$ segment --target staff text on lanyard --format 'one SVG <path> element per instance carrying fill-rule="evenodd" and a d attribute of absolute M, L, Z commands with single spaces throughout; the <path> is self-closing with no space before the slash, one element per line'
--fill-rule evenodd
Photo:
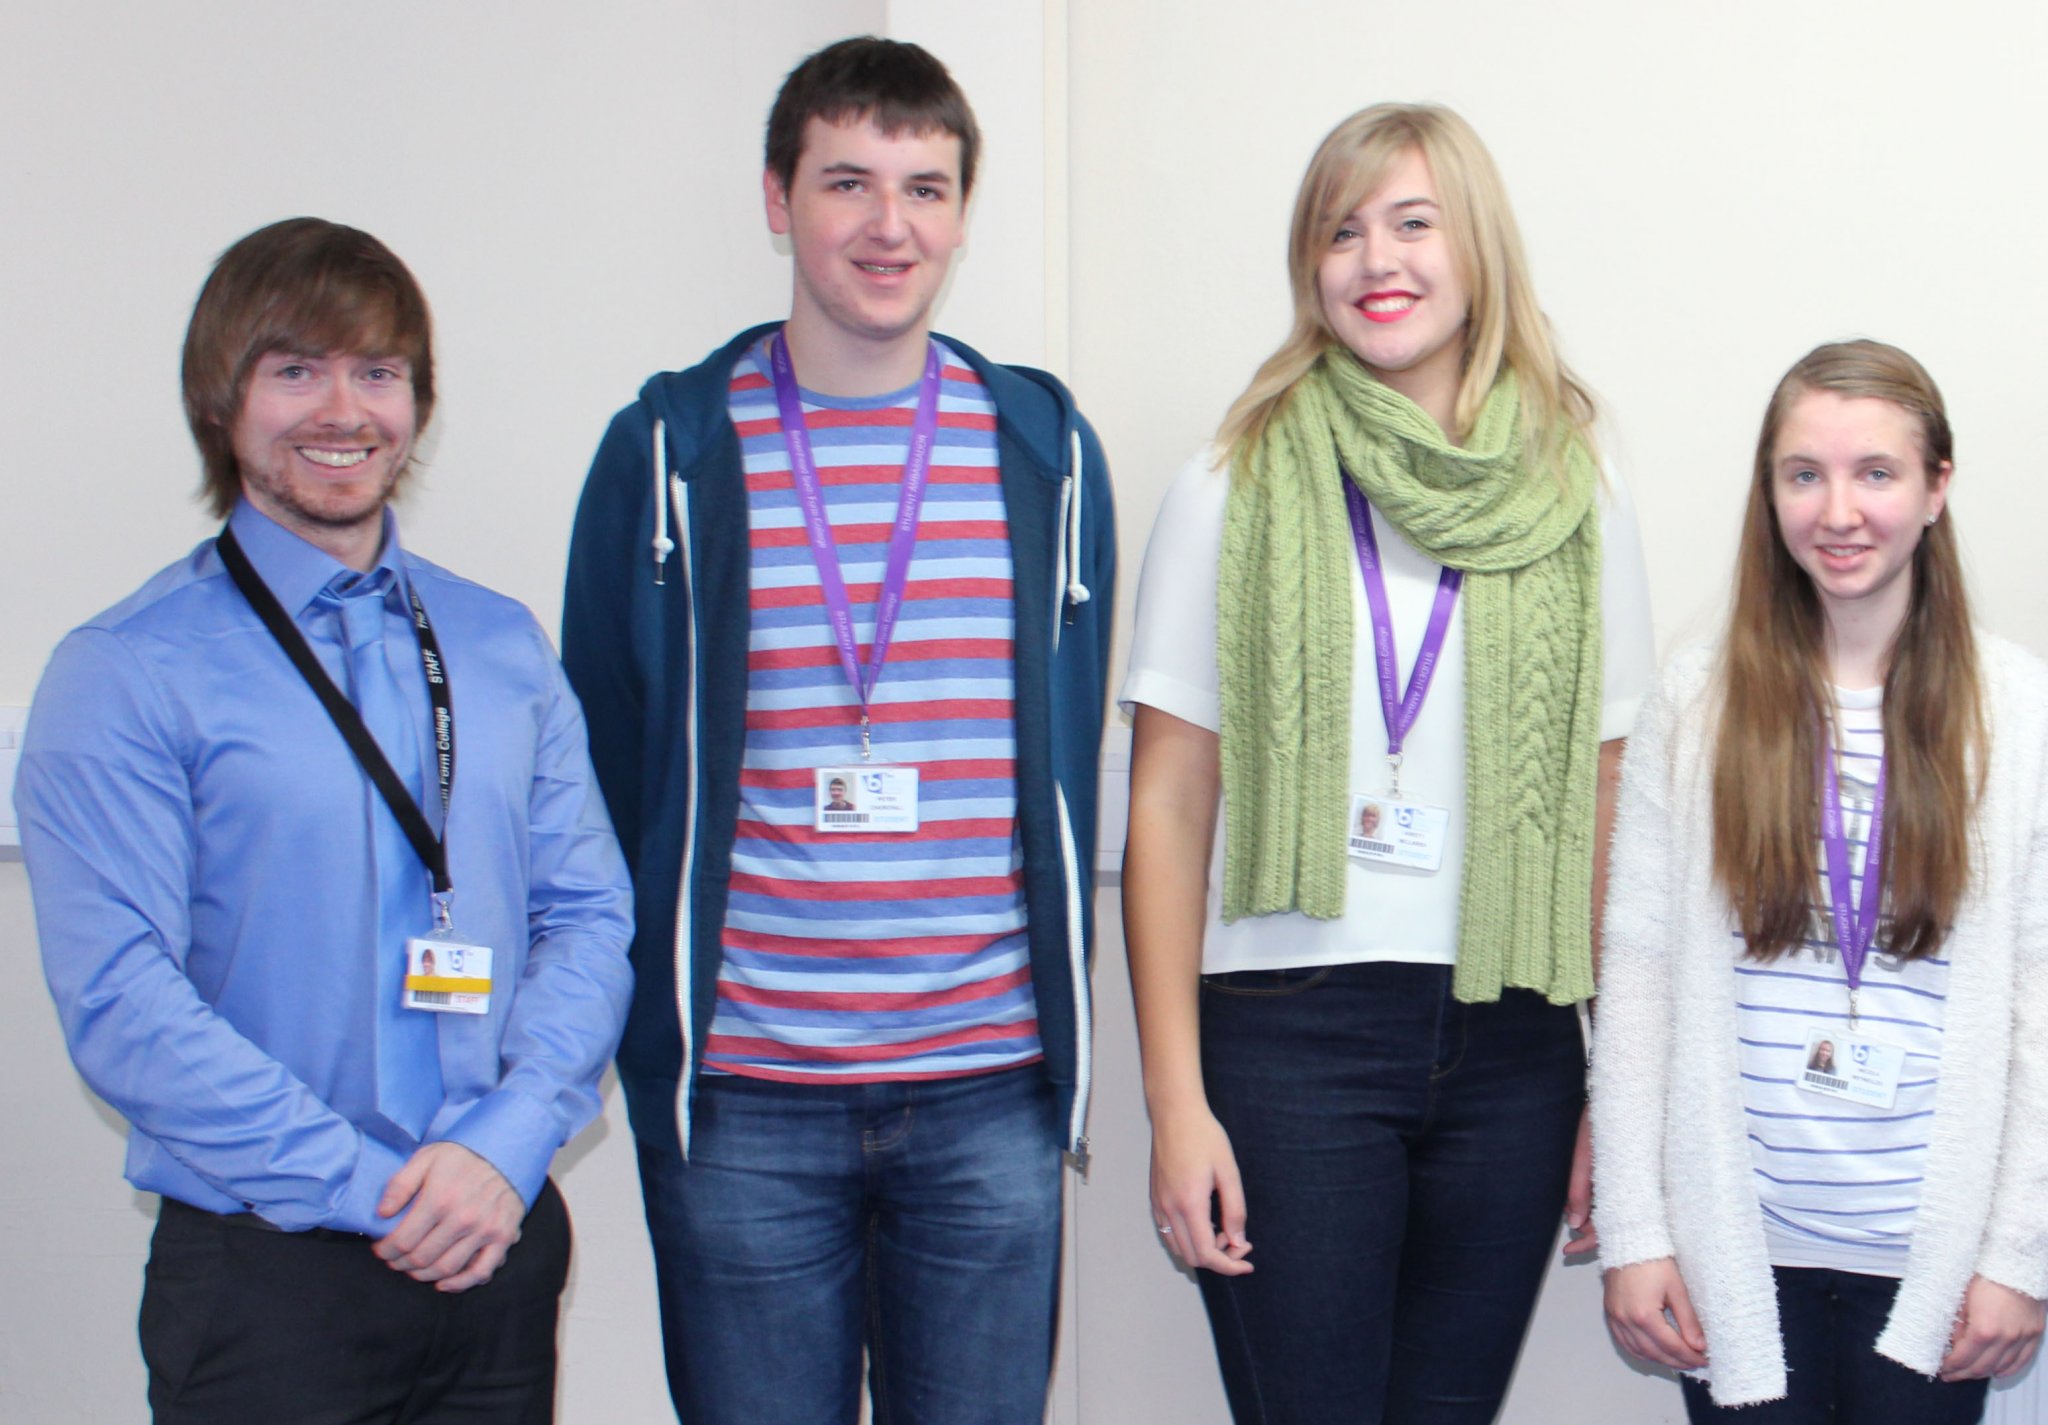
<path fill-rule="evenodd" d="M 445 837 L 437 834 L 351 702 L 328 675 L 297 626 L 251 564 L 231 529 L 223 528 L 216 547 L 232 580 L 314 693 L 397 820 L 406 837 L 432 876 L 437 920 L 445 927 L 449 923 L 451 888 Z M 455 761 L 454 720 L 451 690 L 437 641 L 418 591 L 406 582 L 433 717 L 432 732 L 444 828 L 452 795 Z"/>

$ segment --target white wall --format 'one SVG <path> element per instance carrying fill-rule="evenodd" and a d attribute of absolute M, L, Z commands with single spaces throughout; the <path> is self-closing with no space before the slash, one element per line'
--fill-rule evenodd
<path fill-rule="evenodd" d="M 2048 515 L 2029 440 L 2041 363 L 2025 334 L 2048 320 L 2048 284 L 2031 253 L 2045 222 L 2030 164 L 2048 109 L 2031 72 L 2048 30 L 2039 8 L 1969 0 L 1939 12 L 1890 0 L 1653 8 L 1607 0 L 1534 7 L 1493 0 L 1391 11 L 1322 0 L 1208 0 L 794 1 L 740 8 L 696 0 L 282 6 L 259 0 L 162 7 L 135 0 L 0 3 L 0 332 L 0 423 L 11 439 L 0 541 L 0 705 L 24 702 L 55 639 L 207 533 L 177 399 L 176 353 L 193 294 L 217 251 L 265 220 L 306 211 L 367 226 L 414 265 L 436 306 L 444 391 L 430 467 L 404 514 L 410 542 L 554 617 L 569 514 L 596 434 L 648 371 L 689 362 L 741 324 L 785 310 L 788 274 L 759 220 L 759 130 L 776 83 L 798 56 L 840 35 L 877 30 L 927 42 L 963 79 L 989 136 L 972 232 L 940 322 L 988 352 L 1065 371 L 1109 444 L 1123 513 L 1125 610 L 1157 496 L 1284 328 L 1283 232 L 1294 185 L 1316 139 L 1345 112 L 1382 97 L 1442 98 L 1469 114 L 1501 161 L 1565 350 L 1608 403 L 1611 438 L 1641 506 L 1660 633 L 1667 641 L 1718 603 L 1755 418 L 1781 368 L 1816 340 L 1863 331 L 1914 349 L 1947 388 L 1961 441 L 1955 500 L 1986 622 L 2048 652 L 2048 619 L 2027 541 Z M 101 1424 L 144 1418 L 132 1326 L 149 1215 L 119 1178 L 120 1129 L 71 1074 L 41 989 L 22 869 L 0 866 L 0 1391 L 0 1419 Z M 1160 1256 L 1143 1203 L 1146 1145 L 1113 895 L 1104 898 L 1093 1182 L 1075 1190 L 1067 1330 L 1053 1417 L 1099 1425 L 1199 1424 L 1224 1418 L 1198 1302 Z M 563 1419 L 573 1425 L 665 1419 L 651 1285 L 626 1126 L 615 1095 L 606 1119 L 563 1160 L 580 1246 L 565 1324 Z M 1599 1332 L 1592 1271 L 1554 1272 L 1506 1417 L 1511 1425 L 1677 1419 L 1676 1390 L 1624 1367 Z M 2012 1397 L 1993 1419 L 2036 1419 Z"/>
<path fill-rule="evenodd" d="M 1233 0 L 1076 4 L 1072 21 L 1073 376 L 1111 447 L 1130 557 L 1135 558 L 1160 491 L 1287 329 L 1284 242 L 1294 189 L 1316 143 L 1347 112 L 1384 99 L 1444 101 L 1463 111 L 1490 145 L 1510 187 L 1541 293 L 1568 357 L 1604 400 L 1609 437 L 1642 511 L 1658 629 L 1666 641 L 1722 596 L 1756 423 L 1777 376 L 1812 344 L 1849 335 L 1874 335 L 1913 350 L 1943 386 L 1960 439 L 1954 499 L 1984 623 L 2048 651 L 2048 616 L 2025 535 L 2048 515 L 2048 484 L 2035 477 L 2042 356 L 2031 334 L 2048 314 L 2048 277 L 2037 252 L 2048 209 L 2034 172 L 2048 109 L 2033 63 L 2048 40 L 2048 10 L 1982 0 L 1931 9 L 1908 1 L 1731 0 L 1711 6 L 1649 7 L 1620 0 L 1528 5 L 1482 1 L 1385 10 L 1321 0 L 1269 0 L 1253 25 Z"/>

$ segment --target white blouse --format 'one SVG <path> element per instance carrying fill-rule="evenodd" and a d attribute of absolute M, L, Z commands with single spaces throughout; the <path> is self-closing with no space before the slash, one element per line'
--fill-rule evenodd
<path fill-rule="evenodd" d="M 1402 799 L 1449 810 L 1449 832 L 1440 869 L 1433 873 L 1348 858 L 1346 908 L 1339 920 L 1319 920 L 1292 912 L 1222 921 L 1221 892 L 1226 830 L 1220 817 L 1210 868 L 1203 973 L 1383 960 L 1449 964 L 1455 962 L 1465 813 L 1463 600 L 1454 613 L 1427 698 L 1403 748 Z M 1185 465 L 1163 499 L 1143 562 L 1129 666 L 1118 700 L 1127 712 L 1142 703 L 1213 731 L 1220 731 L 1220 678 L 1217 660 L 1217 579 L 1229 478 L 1206 450 Z M 1602 741 L 1625 737 L 1656 672 L 1646 575 L 1633 507 L 1620 480 L 1610 470 L 1601 491 L 1603 660 Z M 1377 686 L 1370 614 L 1356 560 L 1350 561 L 1354 636 L 1350 751 L 1353 794 L 1382 794 L 1388 790 L 1387 736 Z M 1434 603 L 1440 567 L 1373 512 L 1404 690 Z"/>

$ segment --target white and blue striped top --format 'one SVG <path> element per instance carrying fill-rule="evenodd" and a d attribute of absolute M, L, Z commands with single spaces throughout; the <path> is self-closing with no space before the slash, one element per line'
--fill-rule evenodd
<path fill-rule="evenodd" d="M 1860 1034 L 1907 1050 L 1905 1069 L 1895 1104 L 1882 1109 L 1797 1088 L 1811 1031 L 1847 1022 L 1848 987 L 1833 935 L 1824 876 L 1810 936 L 1801 946 L 1769 965 L 1741 960 L 1736 977 L 1743 1096 L 1752 1160 L 1771 1260 L 1777 1266 L 1820 1267 L 1897 1277 L 1902 1273 L 1911 1239 L 1938 1084 L 1949 964 L 1943 957 L 1903 963 L 1882 951 L 1889 929 L 1881 924 L 1858 994 Z M 1881 690 L 1835 690 L 1842 743 L 1838 765 L 1854 885 L 1860 895 L 1871 804 L 1883 744 Z"/>

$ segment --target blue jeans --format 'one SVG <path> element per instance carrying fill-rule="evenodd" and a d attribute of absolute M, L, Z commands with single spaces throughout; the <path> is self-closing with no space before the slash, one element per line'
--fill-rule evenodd
<path fill-rule="evenodd" d="M 1875 1352 L 1875 1342 L 1887 1321 L 1898 1286 L 1897 1279 L 1825 1269 L 1774 1267 L 1790 1394 L 1783 1400 L 1733 1409 L 1714 1406 L 1706 1387 L 1691 1379 L 1681 1379 L 1690 1422 L 1734 1421 L 1746 1425 L 1975 1425 L 1985 1410 L 1988 1381 L 1945 1382 L 1925 1377 Z"/>
<path fill-rule="evenodd" d="M 788 1084 L 722 1074 L 699 1078 L 690 1160 L 640 1142 L 642 1185 L 656 1259 L 671 1394 L 684 1425 L 852 1425 L 858 1416 L 864 1353 L 876 1425 L 1035 1425 L 1042 1417 L 1051 1362 L 1061 1233 L 1060 1136 L 1053 1092 L 1041 1065 L 985 1075 L 932 1081 L 839 1085 Z"/>
<path fill-rule="evenodd" d="M 1209 1103 L 1229 1135 L 1244 1182 L 1253 1273 L 1234 1277 L 1198 1273 L 1234 1418 L 1244 1425 L 1484 1425 L 1497 1415 L 1560 1222 L 1571 1154 L 1584 1100 L 1584 1060 L 1575 1010 L 1514 990 L 1495 1004 L 1461 1004 L 1451 996 L 1449 967 L 1386 962 L 1205 977 L 1201 1005 L 1202 1056 Z"/>

